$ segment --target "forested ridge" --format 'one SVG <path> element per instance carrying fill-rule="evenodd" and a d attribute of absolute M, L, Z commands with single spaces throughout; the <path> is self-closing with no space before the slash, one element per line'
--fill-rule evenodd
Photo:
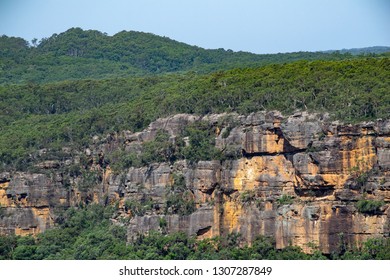
<path fill-rule="evenodd" d="M 90 146 L 94 136 L 102 137 L 126 131 L 141 131 L 158 118 L 183 113 L 202 115 L 237 112 L 246 115 L 254 112 L 277 110 L 285 114 L 301 111 L 327 113 L 334 120 L 350 123 L 390 118 L 390 54 L 387 47 L 348 52 L 304 52 L 263 55 L 221 49 L 207 50 L 148 33 L 123 31 L 111 37 L 98 31 L 73 28 L 65 32 L 29 44 L 25 39 L 4 36 L 0 37 L 0 172 L 36 172 L 38 163 L 44 160 L 63 159 Z M 359 248 L 347 248 L 341 235 L 339 250 L 324 257 L 313 244 L 313 255 L 305 254 L 300 248 L 289 246 L 282 250 L 275 250 L 275 241 L 268 237 L 259 237 L 249 246 L 244 244 L 238 234 L 198 241 L 181 233 L 165 234 L 163 220 L 161 226 L 162 231 L 138 236 L 133 242 L 126 244 L 126 230 L 109 222 L 118 205 L 80 205 L 76 208 L 65 209 L 57 214 L 56 227 L 34 237 L 0 236 L 0 259 L 324 259 L 389 259 L 389 239 L 369 239 Z M 194 161 L 216 159 L 222 161 L 235 155 L 215 151 L 209 127 L 201 122 L 185 128 L 180 136 L 192 140 L 190 147 L 178 142 L 172 157 Z M 113 153 L 106 156 L 113 170 L 147 165 L 149 161 L 161 162 L 167 159 L 155 152 L 170 143 L 168 134 L 160 133 L 154 140 L 144 144 L 142 157 L 135 158 L 131 153 Z M 89 165 L 81 160 L 79 166 L 72 166 L 63 173 L 87 174 Z M 0 204 L 0 216 L 5 214 Z"/>
<path fill-rule="evenodd" d="M 162 75 L 158 76 L 93 80 L 65 81 L 43 84 L 29 83 L 21 85 L 4 85 L 0 87 L 1 109 L 0 159 L 3 169 L 24 169 L 32 159 L 35 152 L 42 148 L 60 149 L 64 146 L 79 148 L 87 146 L 93 136 L 126 130 L 139 131 L 159 117 L 180 113 L 206 114 L 228 112 L 247 113 L 264 110 L 279 110 L 285 114 L 300 110 L 327 112 L 337 119 L 347 122 L 352 122 L 388 118 L 390 110 L 389 79 L 390 61 L 388 57 L 332 61 L 302 61 L 285 64 L 276 64 L 255 68 L 243 68 L 201 75 L 196 73 Z"/>
<path fill-rule="evenodd" d="M 79 28 L 72 28 L 64 32 L 38 41 L 35 39 L 30 43 L 21 38 L 4 36 L 0 37 L 0 84 L 11 83 L 25 83 L 29 82 L 42 83 L 65 80 L 100 79 L 161 74 L 165 73 L 195 71 L 199 73 L 208 73 L 219 70 L 232 69 L 238 67 L 253 67 L 276 63 L 282 63 L 303 60 L 339 60 L 355 58 L 359 56 L 380 56 L 390 49 L 386 47 L 375 47 L 349 51 L 315 52 L 301 52 L 259 55 L 247 52 L 234 52 L 230 50 L 219 49 L 207 50 L 196 46 L 192 46 L 164 37 L 157 36 L 149 33 L 130 31 L 123 31 L 111 36 L 95 30 L 83 30 Z"/>

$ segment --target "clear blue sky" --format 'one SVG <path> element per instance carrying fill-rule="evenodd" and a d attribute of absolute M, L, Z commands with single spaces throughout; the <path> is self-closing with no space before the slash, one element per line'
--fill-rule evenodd
<path fill-rule="evenodd" d="M 375 45 L 390 46 L 390 0 L 189 0 L 50 0 L 0 0 L 0 35 L 15 36 L 27 39 L 50 37 L 54 33 L 61 33 L 72 27 L 98 30 L 112 35 L 123 30 L 132 30 L 149 32 L 190 44 L 206 48 L 221 48 L 248 51 L 256 53 L 270 53 L 300 51 L 310 51 L 375 46 Z"/>

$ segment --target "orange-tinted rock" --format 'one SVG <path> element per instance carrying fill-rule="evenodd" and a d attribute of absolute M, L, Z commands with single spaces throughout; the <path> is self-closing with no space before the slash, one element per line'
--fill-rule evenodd
<path fill-rule="evenodd" d="M 0 204 L 6 215 L 0 216 L 0 233 L 37 234 L 54 225 L 56 208 L 73 206 L 83 202 L 120 205 L 115 222 L 128 227 L 129 238 L 150 230 L 160 230 L 166 232 L 182 231 L 201 238 L 238 233 L 249 243 L 259 235 L 275 236 L 277 248 L 282 248 L 290 244 L 300 246 L 309 253 L 314 245 L 327 254 L 336 250 L 340 240 L 356 247 L 369 237 L 388 236 L 390 225 L 390 121 L 384 120 L 354 125 L 344 125 L 338 122 L 329 122 L 326 115 L 299 113 L 285 118 L 279 112 L 260 112 L 244 116 L 233 114 L 212 115 L 203 117 L 183 114 L 155 121 L 146 130 L 136 133 L 126 132 L 109 136 L 104 140 L 94 139 L 95 144 L 82 154 L 88 158 L 88 171 L 98 174 L 96 182 L 86 191 L 81 189 L 82 177 L 67 177 L 59 171 L 61 166 L 79 162 L 81 156 L 67 159 L 67 163 L 46 161 L 35 167 L 43 169 L 42 173 L 36 174 L 17 172 L 10 174 L 0 173 Z M 139 148 L 144 141 L 152 140 L 160 129 L 164 130 L 174 139 L 186 125 L 198 120 L 206 121 L 215 126 L 216 147 L 222 151 L 242 152 L 241 157 L 234 160 L 189 162 L 182 160 L 171 163 L 152 163 L 147 166 L 138 168 L 132 167 L 117 174 L 104 164 L 104 154 L 117 149 L 142 153 Z M 193 199 L 195 204 L 194 212 L 183 215 L 172 214 L 165 208 L 172 186 L 179 177 L 184 181 L 179 194 L 184 199 Z M 355 203 L 362 199 L 382 200 L 386 204 L 376 213 L 359 213 Z M 126 201 L 136 201 L 150 204 L 141 217 L 126 208 Z M 226 118 L 231 118 L 234 127 L 227 129 Z M 127 225 L 121 222 L 122 216 L 131 219 Z M 53 170 L 49 176 L 47 170 Z"/>

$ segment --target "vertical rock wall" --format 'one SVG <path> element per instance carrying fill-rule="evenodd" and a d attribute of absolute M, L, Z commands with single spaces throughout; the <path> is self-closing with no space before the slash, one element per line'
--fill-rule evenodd
<path fill-rule="evenodd" d="M 118 210 L 112 222 L 128 227 L 128 239 L 151 230 L 166 232 L 182 231 L 200 238 L 206 238 L 238 232 L 249 243 L 259 235 L 270 235 L 275 237 L 277 247 L 282 248 L 290 244 L 301 246 L 308 253 L 315 245 L 326 254 L 336 250 L 341 241 L 357 247 L 369 237 L 389 237 L 390 211 L 390 120 L 348 125 L 328 121 L 326 115 L 309 114 L 305 112 L 286 117 L 277 112 L 259 113 L 243 116 L 232 114 L 214 115 L 202 117 L 190 115 L 179 115 L 155 121 L 146 130 L 136 133 L 124 132 L 119 136 L 110 136 L 82 153 L 90 159 L 89 169 L 99 175 L 95 185 L 86 191 L 81 188 L 83 179 L 76 176 L 69 178 L 57 169 L 57 163 L 44 162 L 37 166 L 46 172 L 38 173 L 0 173 L 0 202 L 1 206 L 0 233 L 37 234 L 55 225 L 56 211 L 83 203 L 118 204 Z M 239 151 L 241 155 L 238 159 L 217 160 L 192 163 L 186 160 L 178 160 L 174 162 L 152 163 L 147 166 L 114 172 L 103 163 L 105 154 L 119 148 L 129 151 L 138 151 L 143 142 L 153 140 L 159 130 L 165 130 L 175 142 L 183 127 L 198 120 L 206 121 L 215 126 L 216 147 L 221 150 Z M 172 188 L 179 177 L 183 179 L 183 190 L 175 195 L 183 198 L 182 202 L 194 202 L 195 209 L 185 213 L 169 205 L 170 195 L 175 194 Z M 370 213 L 362 213 L 356 205 L 360 200 L 383 201 L 383 206 Z M 58 165 L 68 165 L 80 161 L 78 156 Z M 143 207 L 138 213 L 129 203 Z"/>

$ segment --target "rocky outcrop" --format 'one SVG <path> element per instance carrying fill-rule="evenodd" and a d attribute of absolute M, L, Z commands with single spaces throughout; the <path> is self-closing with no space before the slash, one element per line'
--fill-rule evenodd
<path fill-rule="evenodd" d="M 51 210 L 54 210 L 54 206 L 68 203 L 67 193 L 61 187 L 60 183 L 42 174 L 30 174 L 16 173 L 11 176 L 9 173 L 2 173 L 0 177 L 0 204 L 2 208 L 2 214 L 0 220 L 0 233 L 13 233 L 21 235 L 36 234 L 45 230 L 55 224 L 51 214 Z"/>
<path fill-rule="evenodd" d="M 390 210 L 390 119 L 350 125 L 330 121 L 327 115 L 300 113 L 285 117 L 278 112 L 259 112 L 246 116 L 231 114 L 211 115 L 202 117 L 184 114 L 157 120 L 142 132 L 133 133 L 128 131 L 102 139 L 94 138 L 94 145 L 63 162 L 46 161 L 34 166 L 41 172 L 33 173 L 0 173 L 0 202 L 2 209 L 0 220 L 0 233 L 36 234 L 54 225 L 57 210 L 84 203 L 116 204 L 118 208 L 112 222 L 127 227 L 129 240 L 151 230 L 166 232 L 182 231 L 200 238 L 205 238 L 238 232 L 249 244 L 258 234 L 275 236 L 277 248 L 282 248 L 290 244 L 300 246 L 308 253 L 316 245 L 323 253 L 332 253 L 342 241 L 356 247 L 369 237 L 389 237 Z M 179 157 L 173 161 L 151 163 L 140 167 L 132 166 L 123 170 L 111 171 L 112 162 L 106 162 L 107 155 L 117 150 L 141 155 L 143 143 L 154 140 L 160 130 L 168 134 L 170 143 L 176 145 L 181 138 L 187 147 L 192 140 L 181 134 L 183 128 L 199 121 L 206 122 L 215 130 L 215 147 L 225 156 L 218 160 L 193 162 Z M 357 207 L 357 201 L 384 201 L 374 212 L 365 212 Z M 85 165 L 77 172 L 68 171 L 81 162 Z"/>

